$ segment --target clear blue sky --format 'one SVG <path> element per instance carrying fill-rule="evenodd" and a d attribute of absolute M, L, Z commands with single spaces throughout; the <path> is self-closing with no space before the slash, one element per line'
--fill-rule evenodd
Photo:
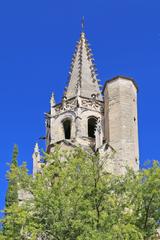
<path fill-rule="evenodd" d="M 96 62 L 101 83 L 119 74 L 134 77 L 139 87 L 139 127 L 140 159 L 141 163 L 149 159 L 160 159 L 160 44 L 160 1 L 158 0 L 85 0 L 47 0 L 43 1 L 39 0 L 6 0 L 0 2 L 0 109 L 1 113 L 0 128 L 0 210 L 4 205 L 4 200 L 6 185 L 5 176 L 7 168 L 6 162 L 10 162 L 12 153 L 13 144 L 17 143 L 19 147 L 19 162 L 26 160 L 30 170 L 32 165 L 32 154 L 34 145 L 38 138 L 45 135 L 44 112 L 49 111 L 49 101 L 52 90 L 56 93 L 56 100 L 59 101 L 66 83 L 71 59 L 75 44 L 79 37 L 81 27 L 80 22 L 83 15 L 85 16 L 87 38 L 91 44 Z M 39 141 L 41 147 L 43 147 L 43 141 Z"/>

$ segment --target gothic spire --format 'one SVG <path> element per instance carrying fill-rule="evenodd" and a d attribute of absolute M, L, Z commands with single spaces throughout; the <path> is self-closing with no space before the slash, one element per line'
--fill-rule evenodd
<path fill-rule="evenodd" d="M 92 98 L 92 96 L 95 96 L 97 100 L 102 100 L 102 97 L 98 81 L 97 76 L 96 70 L 92 53 L 85 35 L 84 28 L 84 17 L 82 20 L 82 32 L 81 32 L 79 41 L 77 43 L 76 47 L 75 52 L 72 59 L 71 66 L 69 74 L 69 79 L 68 86 L 66 89 L 65 95 L 66 99 L 69 99 L 78 95 L 84 97 L 88 98 Z"/>

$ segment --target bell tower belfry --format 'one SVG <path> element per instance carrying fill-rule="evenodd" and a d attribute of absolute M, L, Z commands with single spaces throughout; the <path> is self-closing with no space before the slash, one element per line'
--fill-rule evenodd
<path fill-rule="evenodd" d="M 54 151 L 55 144 L 59 144 L 63 149 L 69 149 L 78 146 L 80 146 L 85 149 L 91 148 L 96 153 L 98 150 L 101 161 L 103 161 L 105 170 L 116 174 L 124 174 L 127 166 L 136 171 L 139 169 L 138 129 L 137 106 L 137 86 L 134 80 L 130 78 L 122 76 L 118 76 L 106 82 L 102 93 L 100 87 L 92 52 L 86 37 L 84 30 L 84 19 L 82 25 L 82 30 L 72 58 L 69 74 L 69 80 L 66 86 L 61 102 L 57 104 L 53 92 L 50 101 L 50 111 L 46 115 L 46 144 L 48 153 Z M 34 152 L 33 157 L 34 155 L 35 169 L 37 165 L 37 152 Z M 34 170 L 34 172 L 39 171 L 39 168 Z"/>

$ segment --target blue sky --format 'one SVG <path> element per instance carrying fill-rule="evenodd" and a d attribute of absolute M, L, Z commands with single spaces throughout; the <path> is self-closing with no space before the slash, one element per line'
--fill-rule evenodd
<path fill-rule="evenodd" d="M 5 175 L 8 167 L 5 163 L 10 162 L 12 153 L 13 144 L 17 143 L 19 147 L 19 162 L 27 161 L 30 171 L 32 166 L 32 160 L 31 156 L 35 142 L 39 141 L 40 146 L 44 147 L 43 141 L 38 138 L 45 135 L 44 112 L 49 111 L 49 101 L 52 90 L 55 92 L 57 102 L 60 101 L 67 78 L 72 55 L 76 42 L 79 38 L 81 27 L 81 19 L 84 14 L 85 18 L 85 26 L 87 37 L 91 45 L 94 55 L 100 79 L 102 85 L 106 80 L 118 75 L 123 75 L 133 77 L 136 81 L 139 87 L 138 99 L 139 119 L 139 130 L 140 158 L 141 164 L 148 159 L 160 159 L 160 145 L 159 141 L 160 131 L 160 40 L 160 0 L 120 0 L 61 0 L 57 1 L 53 0 L 29 0 L 25 1 L 19 0 L 6 0 L 0 2 L 0 109 L 1 113 L 0 132 L 0 210 L 4 205 L 4 199 L 6 187 Z"/>

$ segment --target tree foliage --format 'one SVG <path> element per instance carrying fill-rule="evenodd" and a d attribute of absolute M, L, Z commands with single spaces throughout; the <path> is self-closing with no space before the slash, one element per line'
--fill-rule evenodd
<path fill-rule="evenodd" d="M 70 152 L 61 152 L 58 148 L 50 155 L 45 154 L 42 172 L 37 174 L 35 178 L 33 178 L 27 174 L 26 166 L 16 167 L 16 171 L 10 177 L 15 179 L 18 184 L 18 189 L 23 189 L 32 196 L 21 203 L 16 202 L 4 209 L 8 213 L 2 220 L 3 224 L 8 228 L 3 239 L 11 240 L 12 239 L 28 239 L 35 240 L 39 239 L 52 240 L 100 240 L 104 239 L 113 240 L 131 240 L 156 239 L 156 231 L 159 226 L 160 220 L 160 168 L 157 162 L 154 162 L 152 167 L 136 173 L 129 169 L 125 176 L 116 176 L 109 174 L 104 171 L 103 163 L 99 160 L 99 156 L 84 152 L 80 148 Z"/>
<path fill-rule="evenodd" d="M 15 144 L 13 148 L 12 161 L 11 160 L 10 171 L 7 173 L 8 187 L 6 195 L 5 204 L 6 202 L 6 207 L 7 207 L 11 206 L 14 202 L 18 202 L 18 189 L 17 184 L 16 177 L 15 177 L 18 165 L 17 156 L 18 158 L 18 146 Z"/>

